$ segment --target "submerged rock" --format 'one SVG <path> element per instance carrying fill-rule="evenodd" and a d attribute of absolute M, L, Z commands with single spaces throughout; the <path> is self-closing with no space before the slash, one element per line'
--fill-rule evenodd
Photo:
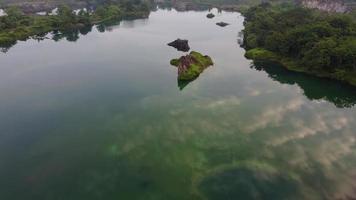
<path fill-rule="evenodd" d="M 224 27 L 230 24 L 223 22 L 219 22 L 215 24 L 222 27 Z"/>
<path fill-rule="evenodd" d="M 203 56 L 203 55 L 197 52 L 191 50 L 190 54 L 183 56 L 178 59 L 173 59 L 170 61 L 171 65 L 178 67 L 178 80 L 184 81 L 188 81 L 193 80 L 199 76 L 206 68 L 212 65 L 213 65 L 213 63 L 212 59 L 208 56 L 207 55 Z"/>
<path fill-rule="evenodd" d="M 214 18 L 216 16 L 212 13 L 208 13 L 210 14 L 207 14 L 207 18 Z"/>
<path fill-rule="evenodd" d="M 168 43 L 168 46 L 171 46 L 175 48 L 179 51 L 181 51 L 186 52 L 190 50 L 189 43 L 188 45 L 188 40 L 176 39 L 178 40 L 176 40 L 172 42 Z"/>

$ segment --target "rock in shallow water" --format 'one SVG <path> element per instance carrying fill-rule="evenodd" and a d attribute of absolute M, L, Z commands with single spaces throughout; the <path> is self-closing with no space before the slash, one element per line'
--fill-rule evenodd
<path fill-rule="evenodd" d="M 210 13 L 208 15 L 207 13 L 207 18 L 214 18 L 216 16 L 214 14 Z"/>
<path fill-rule="evenodd" d="M 176 39 L 178 40 L 176 40 L 172 42 L 168 43 L 168 46 L 171 46 L 175 48 L 179 51 L 181 51 L 186 52 L 190 50 L 189 43 L 188 45 L 188 40 Z"/>
<path fill-rule="evenodd" d="M 230 24 L 223 22 L 219 22 L 215 24 L 222 27 L 224 27 Z"/>
<path fill-rule="evenodd" d="M 199 76 L 206 68 L 214 64 L 210 57 L 206 55 L 204 56 L 198 52 L 192 51 L 190 54 L 183 56 L 178 59 L 173 59 L 169 62 L 174 66 L 178 67 L 178 80 L 182 80 L 186 81 L 193 80 Z"/>

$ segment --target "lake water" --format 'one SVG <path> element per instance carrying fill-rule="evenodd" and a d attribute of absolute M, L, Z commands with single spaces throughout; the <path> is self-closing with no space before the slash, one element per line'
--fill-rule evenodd
<path fill-rule="evenodd" d="M 273 63 L 253 63 L 244 57 L 244 50 L 238 45 L 239 33 L 243 28 L 243 18 L 239 13 L 215 12 L 216 18 L 206 19 L 207 12 L 177 12 L 173 10 L 158 10 L 151 13 L 148 19 L 125 21 L 113 26 L 94 28 L 87 35 L 76 34 L 56 42 L 51 40 L 19 42 L 5 53 L 0 55 L 0 199 L 9 200 L 168 200 L 208 199 L 213 200 L 242 199 L 345 199 L 355 197 L 356 191 L 356 92 L 355 88 L 332 81 L 289 72 Z M 195 80 L 186 85 L 177 83 L 177 69 L 169 65 L 170 59 L 185 55 L 166 44 L 178 38 L 188 39 L 191 49 L 211 56 L 215 64 L 207 69 Z M 231 24 L 223 28 L 214 24 L 220 20 Z"/>

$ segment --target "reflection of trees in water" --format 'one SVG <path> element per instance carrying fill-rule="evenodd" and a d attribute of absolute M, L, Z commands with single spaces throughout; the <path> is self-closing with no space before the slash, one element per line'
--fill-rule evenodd
<path fill-rule="evenodd" d="M 341 82 L 324 78 L 320 78 L 309 75 L 303 74 L 305 73 L 292 72 L 286 69 L 280 65 L 276 63 L 255 61 L 252 67 L 253 68 L 259 71 L 265 71 L 270 78 L 283 84 L 297 85 L 303 90 L 306 97 L 311 100 L 318 100 L 322 99 L 333 103 L 336 107 L 343 108 L 353 107 L 356 103 L 356 91 L 355 87 L 349 85 Z"/>
<path fill-rule="evenodd" d="M 51 39 L 57 42 L 58 41 L 63 40 L 61 39 L 65 39 L 68 41 L 73 42 L 77 41 L 80 37 L 80 35 L 85 35 L 92 31 L 92 26 L 86 26 L 79 29 L 75 29 L 63 31 L 56 31 L 52 32 L 52 37 Z"/>
<path fill-rule="evenodd" d="M 116 26 L 120 25 L 121 21 L 119 20 L 111 20 L 109 21 L 105 21 L 107 22 L 96 25 L 96 29 L 100 32 L 102 33 L 107 31 L 111 31 L 115 29 Z"/>
<path fill-rule="evenodd" d="M 71 42 L 75 42 L 79 39 L 81 35 L 86 35 L 93 30 L 93 26 L 84 26 L 84 27 L 73 29 L 66 30 L 62 31 L 58 31 L 58 30 L 46 33 L 39 34 L 37 35 L 31 36 L 24 40 L 25 41 L 29 39 L 35 40 L 39 42 L 45 40 L 49 39 L 54 41 L 57 42 L 63 39 L 67 39 L 66 40 Z M 115 26 L 119 25 L 121 21 L 119 20 L 113 20 L 95 26 L 97 30 L 98 31 L 102 33 L 102 32 L 111 31 L 115 28 Z M 10 49 L 11 48 L 17 44 L 17 40 L 13 42 L 1 43 L 0 46 L 0 51 L 4 53 L 7 53 Z"/>
<path fill-rule="evenodd" d="M 24 40 L 25 41 L 29 39 L 40 41 L 47 39 L 50 39 L 57 42 L 63 39 L 67 39 L 66 40 L 71 42 L 75 42 L 79 39 L 81 35 L 86 35 L 90 32 L 92 31 L 94 26 L 97 30 L 97 31 L 102 33 L 107 31 L 111 31 L 115 29 L 121 23 L 121 19 L 117 19 L 113 20 L 107 21 L 97 25 L 91 26 L 93 25 L 78 28 L 60 31 L 58 30 L 54 31 L 31 36 Z M 13 42 L 1 43 L 0 46 L 0 51 L 6 54 L 9 50 L 11 48 L 17 44 L 17 40 Z M 142 19 L 142 17 L 132 16 L 127 16 L 129 17 L 125 17 L 125 21 L 126 20 L 132 21 L 138 19 Z"/>
<path fill-rule="evenodd" d="M 4 53 L 7 53 L 11 47 L 12 47 L 17 44 L 17 41 L 13 41 L 15 42 L 8 42 L 0 44 L 0 51 Z"/>

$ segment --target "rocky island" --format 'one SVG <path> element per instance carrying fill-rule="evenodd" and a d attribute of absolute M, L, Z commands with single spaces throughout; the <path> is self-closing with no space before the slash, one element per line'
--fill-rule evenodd
<path fill-rule="evenodd" d="M 181 51 L 186 52 L 190 50 L 189 43 L 188 45 L 188 40 L 180 39 L 179 38 L 175 40 L 174 41 L 167 44 L 167 45 L 175 48 L 179 51 Z"/>
<path fill-rule="evenodd" d="M 185 81 L 189 81 L 193 80 L 199 76 L 206 68 L 214 64 L 212 60 L 209 56 L 205 55 L 205 56 L 198 52 L 192 51 L 191 50 L 190 54 L 183 56 L 178 59 L 173 59 L 170 61 L 171 65 L 176 66 L 178 69 L 178 80 Z"/>

